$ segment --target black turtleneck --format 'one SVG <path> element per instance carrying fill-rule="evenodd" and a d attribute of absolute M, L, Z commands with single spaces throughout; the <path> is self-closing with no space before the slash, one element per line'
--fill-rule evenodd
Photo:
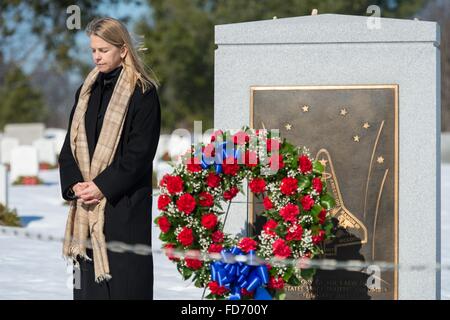
<path fill-rule="evenodd" d="M 92 88 L 85 119 L 86 125 L 86 130 L 91 132 L 90 136 L 88 133 L 88 139 L 95 139 L 92 145 L 96 145 L 100 134 L 105 114 L 118 78 L 123 67 L 120 66 L 107 73 L 100 72 Z M 94 150 L 89 150 L 91 161 L 93 156 Z"/>

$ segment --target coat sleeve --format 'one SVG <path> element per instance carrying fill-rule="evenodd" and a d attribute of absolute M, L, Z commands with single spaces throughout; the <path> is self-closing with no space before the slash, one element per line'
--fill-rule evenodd
<path fill-rule="evenodd" d="M 152 167 L 152 163 L 155 155 L 159 140 L 160 133 L 161 117 L 160 104 L 156 88 L 151 88 L 144 93 L 136 103 L 136 110 L 132 116 L 130 132 L 127 136 L 127 148 L 123 155 L 116 157 L 114 161 L 97 176 L 93 181 L 101 191 L 109 202 L 115 202 L 124 196 Z"/>
<path fill-rule="evenodd" d="M 70 115 L 68 129 L 63 146 L 58 159 L 61 185 L 62 197 L 66 200 L 73 200 L 74 198 L 70 194 L 69 189 L 76 183 L 84 181 L 80 170 L 73 156 L 70 145 L 70 134 L 71 124 L 81 89 L 81 85 L 76 93 L 75 102 Z"/>

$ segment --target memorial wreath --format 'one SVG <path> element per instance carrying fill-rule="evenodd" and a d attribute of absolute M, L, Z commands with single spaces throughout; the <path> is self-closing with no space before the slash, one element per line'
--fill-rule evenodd
<path fill-rule="evenodd" d="M 300 284 L 301 279 L 311 279 L 315 269 L 305 268 L 295 263 L 282 263 L 288 261 L 303 261 L 323 255 L 323 241 L 332 237 L 333 224 L 329 212 L 334 205 L 334 198 L 328 193 L 323 175 L 324 168 L 321 163 L 312 159 L 307 148 L 295 146 L 266 129 L 256 130 L 245 127 L 235 134 L 219 130 L 214 132 L 209 143 L 200 143 L 191 147 L 174 166 L 173 173 L 164 175 L 159 183 L 160 193 L 157 203 L 160 214 L 155 220 L 161 231 L 160 236 L 166 256 L 177 264 L 177 268 L 185 280 L 192 279 L 197 287 L 209 289 L 208 299 L 283 299 L 285 284 L 296 286 Z M 267 218 L 261 232 L 253 237 L 241 237 L 223 232 L 232 200 L 239 192 L 243 193 L 243 182 L 246 178 L 251 192 L 261 201 L 264 207 L 260 215 Z M 227 211 L 222 208 L 224 202 L 228 205 Z"/>

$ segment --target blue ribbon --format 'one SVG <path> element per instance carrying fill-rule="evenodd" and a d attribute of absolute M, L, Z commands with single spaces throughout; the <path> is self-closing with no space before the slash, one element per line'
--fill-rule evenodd
<path fill-rule="evenodd" d="M 234 143 L 229 141 L 220 143 L 216 141 L 215 144 L 215 157 L 205 155 L 205 153 L 201 151 L 201 147 L 198 147 L 196 151 L 196 157 L 201 157 L 200 162 L 202 169 L 207 169 L 214 165 L 216 174 L 219 174 L 223 172 L 222 165 L 227 158 L 231 156 L 236 160 L 240 158 L 241 154 L 241 151 L 234 147 Z"/>
<path fill-rule="evenodd" d="M 247 255 L 248 264 L 243 262 L 236 262 L 234 258 L 239 255 L 246 255 L 237 247 L 235 246 L 230 249 L 223 249 L 220 254 L 221 254 L 222 260 L 211 262 L 210 267 L 211 277 L 212 281 L 216 281 L 221 286 L 223 286 L 230 290 L 230 300 L 240 300 L 242 288 L 248 291 L 255 291 L 254 299 L 258 300 L 271 300 L 272 298 L 268 291 L 263 287 L 268 283 L 269 279 L 268 269 L 266 265 L 259 265 L 255 264 L 256 254 L 254 250 L 249 251 Z"/>

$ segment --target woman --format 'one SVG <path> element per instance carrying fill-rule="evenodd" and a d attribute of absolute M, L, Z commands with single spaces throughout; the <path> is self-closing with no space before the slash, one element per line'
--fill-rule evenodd
<path fill-rule="evenodd" d="M 133 245 L 138 244 L 151 245 L 152 163 L 158 145 L 160 130 L 160 105 L 156 89 L 158 82 L 147 73 L 132 44 L 131 38 L 126 28 L 120 21 L 110 18 L 94 19 L 87 27 L 95 66 L 76 93 L 75 104 L 70 116 L 68 132 L 59 157 L 62 196 L 71 203 L 66 228 L 63 255 L 71 259 L 79 270 L 74 273 L 74 299 L 153 299 L 153 264 L 151 255 L 140 255 L 130 252 L 122 253 L 107 249 L 107 243 L 118 241 Z"/>

